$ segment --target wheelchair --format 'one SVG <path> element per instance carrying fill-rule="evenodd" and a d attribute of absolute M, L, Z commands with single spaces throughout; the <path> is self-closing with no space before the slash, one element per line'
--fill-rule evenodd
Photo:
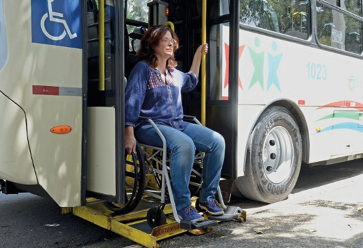
<path fill-rule="evenodd" d="M 109 202 L 104 202 L 105 206 L 111 210 L 116 214 L 125 214 L 134 210 L 143 197 L 148 196 L 161 200 L 158 206 L 150 208 L 147 213 L 147 219 L 148 225 L 152 228 L 163 225 L 167 223 L 166 219 L 168 218 L 180 223 L 180 228 L 189 230 L 196 229 L 204 229 L 215 225 L 219 222 L 229 221 L 233 219 L 239 219 L 243 211 L 241 208 L 232 206 L 227 207 L 224 203 L 220 188 L 218 186 L 217 194 L 220 206 L 224 210 L 224 214 L 220 216 L 214 216 L 205 214 L 205 220 L 200 222 L 196 222 L 180 219 L 177 213 L 172 188 L 172 183 L 170 178 L 171 152 L 167 150 L 166 139 L 156 125 L 151 119 L 147 119 L 159 136 L 163 143 L 163 147 L 158 147 L 142 144 L 137 144 L 137 154 L 126 155 L 126 186 L 128 190 L 124 193 L 127 201 L 121 208 Z M 202 174 L 204 153 L 196 151 L 189 187 L 194 200 L 202 184 Z M 202 124 L 193 116 L 184 116 L 184 121 L 194 122 L 200 125 Z M 165 215 L 163 211 L 167 204 L 171 204 L 172 214 Z M 198 198 L 194 203 L 199 212 Z"/>

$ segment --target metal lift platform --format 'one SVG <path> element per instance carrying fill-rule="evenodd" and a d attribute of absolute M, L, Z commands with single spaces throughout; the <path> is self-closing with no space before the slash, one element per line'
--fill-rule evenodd
<path fill-rule="evenodd" d="M 205 228 L 189 230 L 181 228 L 179 224 L 173 217 L 171 204 L 167 204 L 163 210 L 166 217 L 166 224 L 151 228 L 148 223 L 147 216 L 148 211 L 153 205 L 156 206 L 157 204 L 152 202 L 142 201 L 137 209 L 130 213 L 123 215 L 116 215 L 103 204 L 104 201 L 93 198 L 88 198 L 86 206 L 82 206 L 67 208 L 62 208 L 62 214 L 71 213 L 94 224 L 118 234 L 139 244 L 149 248 L 159 247 L 158 241 L 177 235 L 188 232 L 197 235 L 201 235 L 211 231 L 213 227 L 209 226 Z M 242 222 L 246 221 L 246 211 L 242 210 L 236 217 L 232 219 Z M 216 222 L 220 223 L 225 221 L 216 219 Z M 197 199 L 192 198 L 193 205 Z"/>

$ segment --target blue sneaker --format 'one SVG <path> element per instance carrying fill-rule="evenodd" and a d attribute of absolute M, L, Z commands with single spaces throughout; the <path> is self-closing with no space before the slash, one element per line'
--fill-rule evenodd
<path fill-rule="evenodd" d="M 224 213 L 224 212 L 219 206 L 217 200 L 211 197 L 209 197 L 206 202 L 202 203 L 202 202 L 199 203 L 199 207 L 202 209 L 206 210 L 209 214 L 214 215 L 223 215 Z"/>
<path fill-rule="evenodd" d="M 200 215 L 196 209 L 191 205 L 188 206 L 176 212 L 178 213 L 179 218 L 185 220 L 195 222 L 203 221 L 204 219 L 204 217 Z"/>

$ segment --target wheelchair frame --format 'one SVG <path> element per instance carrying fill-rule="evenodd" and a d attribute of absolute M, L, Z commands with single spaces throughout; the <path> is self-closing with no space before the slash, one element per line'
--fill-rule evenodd
<path fill-rule="evenodd" d="M 203 228 L 205 225 L 210 226 L 216 224 L 216 222 L 211 220 L 224 220 L 224 218 L 220 218 L 220 216 L 210 216 L 209 218 L 210 220 L 206 220 L 205 223 L 193 223 L 185 221 L 180 219 L 177 213 L 172 189 L 171 182 L 168 171 L 169 165 L 168 167 L 168 162 L 170 162 L 170 157 L 168 160 L 168 154 L 172 155 L 168 151 L 165 137 L 155 123 L 151 119 L 147 119 L 162 140 L 163 147 L 158 147 L 152 146 L 145 144 L 140 143 L 141 146 L 145 148 L 149 148 L 153 150 L 152 154 L 143 149 L 144 155 L 146 155 L 146 160 L 150 162 L 151 160 L 163 165 L 161 169 L 152 168 L 153 172 L 157 173 L 157 175 L 161 175 L 161 184 L 160 193 L 158 194 L 153 190 L 145 189 L 145 193 L 160 200 L 160 205 L 163 206 L 166 204 L 166 190 L 168 191 L 174 219 L 181 224 L 181 228 L 190 229 L 199 228 Z M 224 203 L 221 191 L 219 185 L 217 191 L 217 192 L 220 205 L 225 211 L 227 208 Z M 201 183 L 190 182 L 190 185 L 196 186 L 200 188 L 202 184 L 202 174 L 198 172 L 194 167 L 191 171 L 201 178 Z M 196 117 L 192 116 L 186 116 L 185 115 L 186 119 L 194 121 L 197 125 L 202 125 Z M 195 159 L 199 160 L 204 158 L 204 154 L 200 152 L 196 154 Z M 162 153 L 162 161 L 161 161 L 155 157 L 161 153 Z M 234 214 L 233 217 L 234 218 L 238 217 L 242 210 L 238 209 L 238 214 Z M 231 216 L 229 216 L 228 221 Z"/>

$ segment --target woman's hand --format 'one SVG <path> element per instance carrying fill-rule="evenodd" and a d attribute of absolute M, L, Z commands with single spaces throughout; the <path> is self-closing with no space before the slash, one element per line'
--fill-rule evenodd
<path fill-rule="evenodd" d="M 206 54 L 208 51 L 208 44 L 206 43 L 201 45 L 197 48 L 197 49 L 194 55 L 192 65 L 191 64 L 190 72 L 193 72 L 197 77 L 199 76 L 199 72 L 200 68 L 201 60 L 203 52 Z"/>
<path fill-rule="evenodd" d="M 127 154 L 136 153 L 136 140 L 134 134 L 134 127 L 132 126 L 126 126 L 125 129 L 125 147 Z"/>
<path fill-rule="evenodd" d="M 201 45 L 200 45 L 197 50 L 197 53 L 199 48 L 202 52 L 203 50 L 206 55 L 208 52 L 208 44 L 206 43 Z"/>

